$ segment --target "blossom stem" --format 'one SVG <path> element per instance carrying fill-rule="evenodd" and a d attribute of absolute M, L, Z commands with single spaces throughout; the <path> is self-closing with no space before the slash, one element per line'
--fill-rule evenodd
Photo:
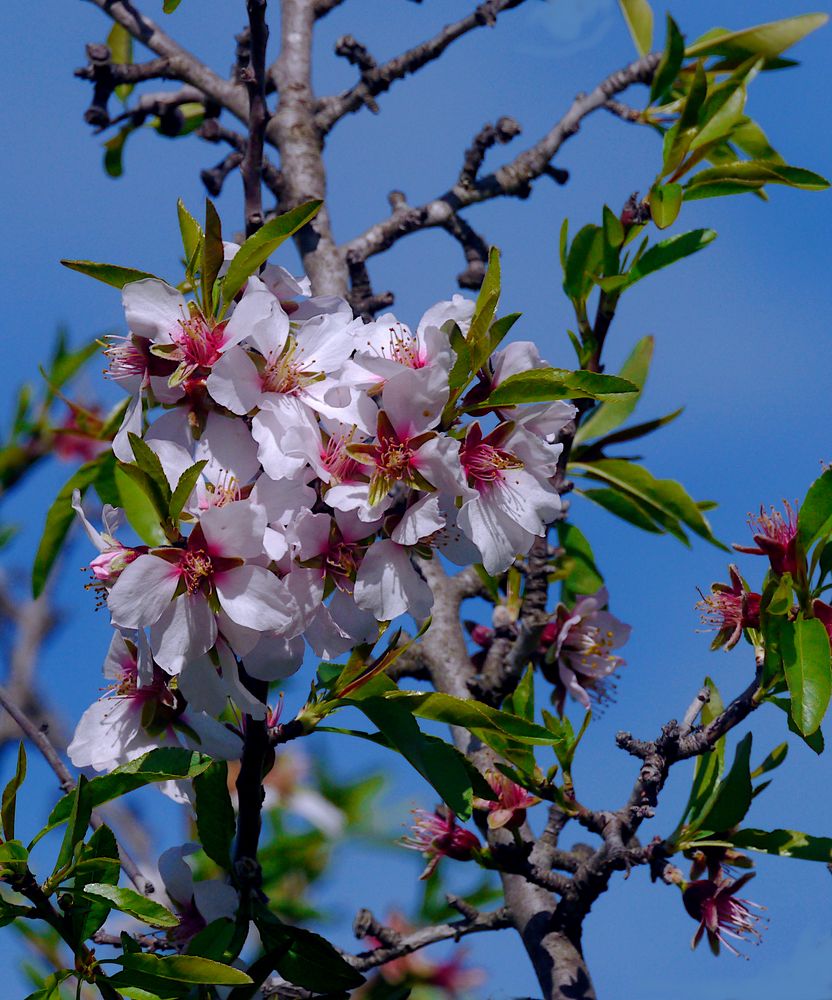
<path fill-rule="evenodd" d="M 261 814 L 264 795 L 263 786 L 264 767 L 270 750 L 268 727 L 266 719 L 256 719 L 245 715 L 244 741 L 239 774 L 236 783 L 238 802 L 237 833 L 233 856 L 234 871 L 243 892 L 259 888 L 262 875 L 257 859 L 258 848 L 261 829 Z M 248 675 L 241 663 L 240 674 L 242 683 L 255 698 L 266 704 L 268 697 L 268 682 L 255 679 Z"/>

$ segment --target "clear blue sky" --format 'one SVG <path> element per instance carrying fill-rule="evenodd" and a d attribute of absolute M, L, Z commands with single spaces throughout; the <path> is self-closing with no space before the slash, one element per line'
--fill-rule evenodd
<path fill-rule="evenodd" d="M 681 479 L 694 495 L 720 501 L 712 518 L 717 534 L 729 541 L 746 539 L 745 514 L 762 504 L 800 497 L 832 453 L 829 435 L 830 197 L 774 188 L 768 205 L 750 197 L 693 204 L 682 213 L 685 228 L 713 225 L 720 239 L 665 278 L 646 281 L 626 298 L 608 348 L 611 371 L 645 332 L 657 335 L 656 362 L 641 410 L 645 418 L 686 406 L 684 417 L 643 446 L 653 473 Z M 1 66 L 6 146 L 2 164 L 6 234 L 0 250 L 7 300 L 1 398 L 7 398 L 23 378 L 35 380 L 58 322 L 65 322 L 76 339 L 122 329 L 118 294 L 59 267 L 60 256 L 106 260 L 176 275 L 176 197 L 196 206 L 204 198 L 197 172 L 220 158 L 212 146 L 142 134 L 132 137 L 120 182 L 103 175 L 100 144 L 81 121 L 91 88 L 71 77 L 87 41 L 104 40 L 109 24 L 92 5 L 47 0 L 2 9 L 6 54 Z M 510 113 L 525 129 L 511 150 L 496 150 L 489 166 L 546 131 L 574 97 L 634 56 L 613 0 L 529 0 L 528 4 L 460 43 L 446 58 L 382 97 L 379 117 L 364 111 L 338 125 L 326 148 L 335 236 L 347 239 L 387 213 L 386 192 L 400 187 L 414 204 L 446 189 L 460 167 L 462 151 L 482 123 Z M 689 951 L 693 926 L 675 892 L 636 872 L 597 903 L 585 931 L 586 951 L 600 998 L 748 1000 L 830 1000 L 830 880 L 821 865 L 763 859 L 749 895 L 769 906 L 770 929 L 749 963 Z M 618 806 L 627 795 L 635 764 L 612 746 L 615 731 L 624 727 L 648 738 L 686 706 L 708 671 L 728 695 L 744 686 L 752 665 L 747 651 L 711 655 L 693 610 L 697 588 L 726 577 L 726 556 L 702 543 L 687 551 L 673 540 L 646 536 L 577 501 L 573 516 L 592 541 L 610 588 L 612 610 L 634 627 L 616 703 L 591 728 L 576 776 L 581 797 L 595 807 Z M 564 215 L 576 228 L 649 184 L 659 158 L 655 136 L 599 113 L 563 149 L 556 162 L 572 174 L 566 188 L 542 180 L 528 202 L 499 202 L 472 210 L 467 217 L 504 252 L 504 311 L 524 311 L 516 336 L 537 340 L 553 365 L 572 364 L 564 333 L 571 320 L 560 287 L 555 241 Z M 749 106 L 788 161 L 830 175 L 829 34 L 828 28 L 795 50 L 803 66 L 756 81 Z M 379 58 L 391 56 L 471 8 L 459 0 L 349 0 L 322 24 L 316 82 L 320 94 L 348 85 L 355 73 L 330 52 L 335 37 L 352 32 Z M 56 594 L 65 622 L 43 657 L 43 675 L 53 698 L 73 720 L 97 694 L 109 627 L 81 587 L 82 547 L 70 552 Z M 400 318 L 415 322 L 426 306 L 455 292 L 454 275 L 464 266 L 458 248 L 442 232 L 410 236 L 371 268 L 376 289 L 393 288 Z M 752 824 L 830 833 L 830 765 L 796 741 L 773 786 L 752 808 Z M 415 883 L 416 861 L 404 852 L 377 857 L 359 850 L 344 853 L 324 896 L 342 919 L 326 931 L 348 946 L 350 917 L 363 904 L 381 911 Z M 221 71 L 233 61 L 232 35 L 243 23 L 245 5 L 224 0 L 186 0 L 165 26 Z M 4 555 L 4 571 L 23 585 L 45 510 L 67 469 L 43 469 L 8 503 L 5 517 L 21 524 L 20 538 Z M 796 0 L 702 0 L 696 5 L 673 2 L 671 11 L 690 38 L 716 24 L 733 27 L 807 11 Z M 507 932 L 470 941 L 471 954 L 490 974 L 482 997 L 534 996 L 536 987 L 517 939 Z M 429 789 L 391 770 L 385 822 L 395 829 L 411 804 L 429 805 Z M 669 833 L 687 793 L 688 774 L 678 768 L 649 832 Z M 344 770 L 390 765 L 390 759 L 342 743 L 326 748 Z M 785 738 L 782 715 L 764 707 L 757 728 L 757 758 Z M 229 230 L 240 226 L 240 197 L 233 181 L 219 203 Z M 50 800 L 51 779 L 35 768 L 44 781 L 28 785 L 41 817 Z M 144 1 L 146 12 L 162 18 L 160 0 Z M 763 568 L 749 559 L 749 576 Z M 4 931 L 0 950 L 13 943 Z"/>

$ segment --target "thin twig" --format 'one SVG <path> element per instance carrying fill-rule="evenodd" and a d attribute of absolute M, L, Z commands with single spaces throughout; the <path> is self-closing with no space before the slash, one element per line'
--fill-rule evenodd
<path fill-rule="evenodd" d="M 256 232 L 264 223 L 262 203 L 262 172 L 265 132 L 268 121 L 268 110 L 266 102 L 266 70 L 265 59 L 269 30 L 266 18 L 267 0 L 247 0 L 250 37 L 250 61 L 248 67 L 239 74 L 247 89 L 249 97 L 248 138 L 245 155 L 240 167 L 243 179 L 245 206 L 245 228 L 247 237 Z"/>

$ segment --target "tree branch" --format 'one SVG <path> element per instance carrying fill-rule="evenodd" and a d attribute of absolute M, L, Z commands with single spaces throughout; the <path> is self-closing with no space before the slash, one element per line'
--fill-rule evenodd
<path fill-rule="evenodd" d="M 240 167 L 243 180 L 245 208 L 245 236 L 250 236 L 263 225 L 262 188 L 263 152 L 268 113 L 266 102 L 266 72 L 265 59 L 269 30 L 266 18 L 267 0 L 247 0 L 250 40 L 248 67 L 240 71 L 240 79 L 245 83 L 249 98 L 248 137 L 245 155 Z"/>
<path fill-rule="evenodd" d="M 485 0 L 470 14 L 456 22 L 446 26 L 435 36 L 381 65 L 362 70 L 360 82 L 339 95 L 322 99 L 318 104 L 315 121 L 322 134 L 326 134 L 345 115 L 356 111 L 365 105 L 373 108 L 375 104 L 374 98 L 389 89 L 392 83 L 414 73 L 428 63 L 438 59 L 452 43 L 477 27 L 494 24 L 499 14 L 522 4 L 525 0 Z"/>
<path fill-rule="evenodd" d="M 529 194 L 531 182 L 545 174 L 555 174 L 555 180 L 562 178 L 549 163 L 566 141 L 577 132 L 583 119 L 606 104 L 610 97 L 636 83 L 649 83 L 660 58 L 659 53 L 651 53 L 610 75 L 588 94 L 578 96 L 566 113 L 552 129 L 536 143 L 494 173 L 478 179 L 472 184 L 457 184 L 442 195 L 416 208 L 411 208 L 406 220 L 396 211 L 344 245 L 344 252 L 355 254 L 365 260 L 387 249 L 404 235 L 421 229 L 446 226 L 453 215 L 467 206 L 504 196 L 525 197 Z"/>

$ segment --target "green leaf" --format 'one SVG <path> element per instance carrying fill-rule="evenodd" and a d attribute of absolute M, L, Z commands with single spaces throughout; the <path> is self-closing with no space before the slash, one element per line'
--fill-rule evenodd
<path fill-rule="evenodd" d="M 180 918 L 164 906 L 146 897 L 132 889 L 103 883 L 88 883 L 84 888 L 85 895 L 104 900 L 111 904 L 112 908 L 136 918 L 149 926 L 159 928 L 170 928 L 178 926 Z"/>
<path fill-rule="evenodd" d="M 625 394 L 638 394 L 637 386 L 626 379 L 582 370 L 577 371 L 555 368 L 537 368 L 511 375 L 501 382 L 484 401 L 475 404 L 472 408 L 501 407 L 526 403 L 583 398 L 605 399 Z"/>
<path fill-rule="evenodd" d="M 640 392 L 602 402 L 579 427 L 574 439 L 576 446 L 587 440 L 607 434 L 621 425 L 634 410 L 638 402 Z M 639 340 L 621 368 L 619 376 L 634 385 L 639 391 L 644 389 L 653 355 L 655 340 L 653 336 L 646 336 Z"/>
<path fill-rule="evenodd" d="M 575 301 L 583 301 L 591 290 L 603 259 L 604 240 L 602 229 L 596 225 L 588 224 L 577 233 L 567 254 L 563 287 L 567 295 Z"/>
<path fill-rule="evenodd" d="M 16 875 L 26 874 L 29 854 L 26 847 L 19 840 L 11 840 L 0 843 L 0 873 L 7 872 Z"/>
<path fill-rule="evenodd" d="M 164 546 L 168 540 L 160 521 L 167 514 L 167 507 L 149 476 L 136 466 L 118 462 L 115 468 L 114 476 L 120 499 L 120 504 L 128 521 L 144 543 L 150 546 Z"/>
<path fill-rule="evenodd" d="M 590 543 L 579 529 L 573 524 L 561 521 L 556 524 L 559 546 L 565 551 L 558 564 L 563 566 L 565 571 L 562 582 L 561 599 L 567 606 L 571 606 L 578 595 L 595 594 L 605 581 L 598 569 Z"/>
<path fill-rule="evenodd" d="M 177 212 L 186 263 L 192 261 L 203 236 L 202 228 L 196 220 L 189 212 L 180 197 L 177 202 Z"/>
<path fill-rule="evenodd" d="M 113 960 L 125 969 L 139 972 L 162 979 L 174 980 L 180 983 L 222 985 L 236 986 L 252 984 L 252 979 L 243 971 L 202 957 L 187 955 L 158 956 L 150 954 L 137 953 L 122 955 Z"/>
<path fill-rule="evenodd" d="M 668 228 L 677 218 L 681 207 L 683 191 L 681 185 L 677 183 L 669 183 L 664 185 L 657 185 L 650 192 L 649 200 L 651 215 L 654 222 L 659 229 Z"/>
<path fill-rule="evenodd" d="M 47 379 L 51 390 L 62 388 L 83 366 L 86 362 L 101 350 L 101 341 L 97 338 L 87 343 L 77 350 L 67 350 L 63 336 L 61 336 L 54 357 L 51 361 Z"/>
<path fill-rule="evenodd" d="M 203 308 L 206 315 L 212 316 L 214 312 L 214 289 L 217 278 L 224 262 L 224 248 L 222 238 L 221 220 L 212 202 L 206 197 L 204 237 L 202 245 L 202 260 L 201 265 Z"/>
<path fill-rule="evenodd" d="M 93 935 L 105 922 L 111 910 L 109 903 L 85 898 L 80 894 L 88 883 L 96 883 L 114 886 L 118 883 L 121 868 L 118 847 L 111 829 L 102 823 L 93 833 L 88 842 L 80 851 L 73 884 L 75 892 L 70 916 L 74 941 L 79 945 Z"/>
<path fill-rule="evenodd" d="M 713 802 L 700 819 L 699 826 L 714 832 L 722 832 L 730 830 L 742 820 L 749 809 L 752 799 L 752 788 L 750 774 L 750 755 L 753 735 L 749 732 L 738 744 L 735 754 L 735 758 L 730 771 L 720 784 Z"/>
<path fill-rule="evenodd" d="M 501 292 L 501 280 L 500 251 L 495 247 L 490 247 L 488 266 L 479 292 L 471 322 L 465 338 L 470 356 L 470 372 L 476 372 L 485 365 L 491 353 L 491 338 L 490 334 Z"/>
<path fill-rule="evenodd" d="M 107 38 L 106 44 L 110 50 L 112 62 L 123 65 L 129 65 L 133 63 L 133 39 L 129 32 L 119 22 L 115 22 Z M 125 83 L 115 87 L 115 94 L 120 101 L 124 102 L 133 89 L 133 84 Z"/>
<path fill-rule="evenodd" d="M 318 200 L 311 200 L 265 224 L 244 242 L 240 249 L 231 261 L 223 283 L 223 297 L 226 305 L 231 302 L 249 277 L 256 272 L 259 268 L 282 243 L 314 218 L 324 202 Z"/>
<path fill-rule="evenodd" d="M 467 771 L 455 753 L 446 744 L 429 740 L 421 731 L 408 707 L 381 697 L 369 697 L 348 702 L 361 710 L 379 730 L 394 749 L 401 753 L 411 764 L 433 787 L 450 809 L 462 819 L 470 817 L 472 806 L 472 790 Z"/>
<path fill-rule="evenodd" d="M 780 648 L 786 680 L 791 698 L 792 718 L 802 735 L 810 735 L 818 728 L 824 716 L 832 694 L 832 667 L 830 663 L 830 643 L 825 627 L 818 619 L 806 619 L 801 615 L 792 623 L 787 618 L 780 619 Z"/>
<path fill-rule="evenodd" d="M 722 30 L 711 32 L 696 41 L 686 49 L 687 57 L 713 55 L 732 56 L 738 53 L 762 56 L 769 59 L 775 58 L 808 35 L 828 22 L 828 14 L 820 13 L 813 13 L 759 25 L 736 31 L 726 31 Z"/>
<path fill-rule="evenodd" d="M 159 457 L 145 442 L 141 437 L 129 432 L 128 437 L 137 465 L 151 479 L 158 489 L 159 497 L 165 502 L 159 512 L 164 516 L 167 512 L 171 496 L 171 490 Z"/>
<path fill-rule="evenodd" d="M 639 55 L 643 56 L 650 52 L 653 41 L 653 12 L 647 0 L 619 0 L 619 4 L 629 31 L 634 42 Z"/>
<path fill-rule="evenodd" d="M 689 822 L 694 830 L 698 828 L 715 798 L 718 784 L 724 768 L 725 738 L 721 737 L 711 751 L 697 757 L 691 791 L 677 831 L 671 839 L 675 839 L 685 822 Z M 711 678 L 706 677 L 704 684 L 710 691 L 710 700 L 703 705 L 700 715 L 702 725 L 706 726 L 724 710 L 724 705 L 718 688 Z"/>
<path fill-rule="evenodd" d="M 183 509 L 200 478 L 200 475 L 208 460 L 200 460 L 182 473 L 172 494 L 169 505 L 169 515 L 174 524 L 178 521 Z"/>
<path fill-rule="evenodd" d="M 677 262 L 701 250 L 716 238 L 716 232 L 709 229 L 698 229 L 669 238 L 649 248 L 633 266 L 628 273 L 625 287 L 630 287 L 648 275 Z"/>
<path fill-rule="evenodd" d="M 104 153 L 103 163 L 106 174 L 116 180 L 124 174 L 124 165 L 123 158 L 127 139 L 135 129 L 133 125 L 125 125 L 113 136 L 103 143 Z"/>
<path fill-rule="evenodd" d="M 182 748 L 166 747 L 155 749 L 132 761 L 115 769 L 108 774 L 93 778 L 88 783 L 89 793 L 93 809 L 105 803 L 150 783 L 172 780 L 191 780 L 211 765 L 210 757 Z M 51 830 L 67 821 L 73 806 L 74 793 L 69 793 L 58 801 L 49 816 L 46 827 L 37 835 L 33 844 Z"/>
<path fill-rule="evenodd" d="M 802 550 L 806 553 L 819 538 L 825 538 L 832 530 L 832 469 L 826 469 L 821 476 L 812 483 L 799 510 L 798 517 L 798 539 Z"/>
<path fill-rule="evenodd" d="M 650 509 L 642 505 L 631 496 L 612 489 L 585 489 L 576 491 L 615 516 L 645 531 L 660 534 L 664 533 L 662 527 L 656 523 L 651 514 Z"/>
<path fill-rule="evenodd" d="M 616 432 L 604 436 L 586 447 L 578 446 L 574 452 L 574 459 L 587 461 L 587 454 L 596 457 L 603 457 L 603 452 L 610 446 L 638 439 L 648 435 L 672 422 L 682 414 L 684 408 L 680 408 L 670 413 L 655 419 L 632 425 Z M 715 508 L 717 504 L 712 501 L 696 501 L 701 511 Z"/>
<path fill-rule="evenodd" d="M 742 117 L 747 97 L 745 84 L 739 84 L 728 92 L 718 91 L 709 99 L 703 110 L 705 121 L 692 140 L 689 146 L 691 153 L 727 137 Z M 712 103 L 716 109 L 711 112 Z"/>
<path fill-rule="evenodd" d="M 61 259 L 60 263 L 67 268 L 80 272 L 112 286 L 120 289 L 129 283 L 149 278 L 160 280 L 154 275 L 148 272 L 116 265 L 80 260 Z"/>
<path fill-rule="evenodd" d="M 469 729 L 476 729 L 483 732 L 494 732 L 506 738 L 531 745 L 552 745 L 552 735 L 547 729 L 507 712 L 496 709 L 475 700 L 459 699 L 447 694 L 435 692 L 416 692 L 395 690 L 385 695 L 385 700 L 400 705 L 415 716 Z"/>
<path fill-rule="evenodd" d="M 215 761 L 211 766 L 196 777 L 193 782 L 198 839 L 207 856 L 226 871 L 231 871 L 231 847 L 235 833 L 235 815 L 228 788 L 228 769 L 226 761 Z"/>
<path fill-rule="evenodd" d="M 70 794 L 71 806 L 68 818 L 68 825 L 61 845 L 53 872 L 55 874 L 71 862 L 78 846 L 82 841 L 88 828 L 93 806 L 90 783 L 82 774 L 75 789 Z"/>
<path fill-rule="evenodd" d="M 637 499 L 655 508 L 658 513 L 687 526 L 696 534 L 718 547 L 725 548 L 714 536 L 709 524 L 696 504 L 678 482 L 665 479 L 657 479 L 643 467 L 622 459 L 601 459 L 590 464 L 579 462 L 571 463 L 570 467 L 632 495 Z M 663 526 L 668 527 L 667 521 L 662 521 Z"/>
<path fill-rule="evenodd" d="M 24 781 L 27 769 L 27 760 L 24 744 L 22 740 L 19 744 L 15 773 L 6 786 L 2 794 L 2 805 L 0 809 L 0 817 L 2 823 L 3 839 L 8 840 L 14 840 L 17 793 Z"/>
<path fill-rule="evenodd" d="M 167 14 L 171 14 L 177 9 L 181 2 L 181 0 L 163 0 L 163 12 Z"/>
<path fill-rule="evenodd" d="M 650 93 L 650 103 L 662 100 L 672 87 L 679 73 L 684 56 L 684 39 L 678 27 L 672 17 L 668 13 L 667 18 L 667 32 L 665 45 L 661 59 L 653 77 Z"/>
<path fill-rule="evenodd" d="M 83 495 L 91 484 L 95 481 L 100 469 L 100 460 L 96 459 L 80 467 L 70 478 L 61 489 L 47 513 L 44 528 L 35 557 L 32 572 L 32 587 L 33 595 L 36 599 L 43 591 L 50 572 L 58 556 L 75 516 L 71 503 L 74 490 L 78 489 Z"/>
<path fill-rule="evenodd" d="M 763 761 L 755 770 L 751 772 L 751 778 L 756 778 L 775 769 L 781 765 L 787 756 L 788 750 L 788 744 L 784 741 L 772 750 Z"/>
<path fill-rule="evenodd" d="M 534 671 L 532 665 L 529 665 L 520 681 L 514 690 L 505 700 L 502 707 L 505 711 L 524 719 L 533 722 L 535 713 L 534 690 Z"/>
<path fill-rule="evenodd" d="M 766 831 L 755 829 L 742 829 L 731 836 L 731 843 L 736 847 L 775 855 L 825 863 L 832 863 L 832 838 L 813 836 L 793 830 L 781 829 Z"/>

